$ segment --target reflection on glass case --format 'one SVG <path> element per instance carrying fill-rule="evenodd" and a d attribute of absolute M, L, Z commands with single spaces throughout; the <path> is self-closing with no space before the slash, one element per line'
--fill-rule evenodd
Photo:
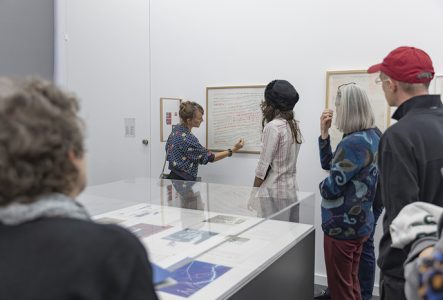
<path fill-rule="evenodd" d="M 266 190 L 249 187 L 162 179 L 140 178 L 89 187 L 79 198 L 93 216 L 96 222 L 117 224 L 126 228 L 140 239 L 149 253 L 150 260 L 158 266 L 170 272 L 170 276 L 156 288 L 161 299 L 222 299 L 228 297 L 255 297 L 250 292 L 258 288 L 252 286 L 254 282 L 266 275 L 271 265 L 275 265 L 290 253 L 307 249 L 312 257 L 312 263 L 303 256 L 300 263 L 293 268 L 294 272 L 312 273 L 313 282 L 314 216 L 314 194 L 292 190 Z M 288 278 L 288 288 L 295 286 L 294 279 Z M 298 282 L 303 286 L 308 282 Z M 304 247 L 305 240 L 310 240 Z M 308 279 L 312 277 L 304 275 Z"/>

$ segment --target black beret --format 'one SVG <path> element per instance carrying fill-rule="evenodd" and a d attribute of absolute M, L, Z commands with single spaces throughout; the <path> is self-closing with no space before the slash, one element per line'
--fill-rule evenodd
<path fill-rule="evenodd" d="M 265 89 L 265 99 L 268 103 L 281 111 L 287 111 L 292 110 L 299 99 L 299 96 L 292 84 L 285 80 L 274 80 L 267 85 Z"/>

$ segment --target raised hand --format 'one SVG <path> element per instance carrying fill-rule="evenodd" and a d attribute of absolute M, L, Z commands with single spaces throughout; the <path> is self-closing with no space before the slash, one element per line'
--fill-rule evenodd
<path fill-rule="evenodd" d="M 329 135 L 329 130 L 331 126 L 332 122 L 333 115 L 333 111 L 330 109 L 325 109 L 321 115 L 320 120 L 321 135 L 323 139 L 326 139 Z"/>

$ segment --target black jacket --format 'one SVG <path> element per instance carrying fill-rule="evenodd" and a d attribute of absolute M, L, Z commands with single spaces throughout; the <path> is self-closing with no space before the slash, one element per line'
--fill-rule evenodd
<path fill-rule="evenodd" d="M 439 95 L 424 95 L 411 98 L 400 106 L 392 117 L 399 121 L 387 129 L 380 141 L 378 155 L 379 155 L 380 183 L 382 201 L 386 210 L 383 222 L 383 236 L 380 242 L 380 250 L 378 264 L 384 275 L 403 279 L 403 264 L 407 256 L 409 249 L 398 250 L 390 247 L 392 243 L 389 231 L 389 226 L 393 220 L 404 206 L 415 201 L 422 201 L 432 203 L 443 207 L 443 181 L 440 170 L 443 166 L 443 108 Z"/>
<path fill-rule="evenodd" d="M 115 225 L 103 225 L 77 219 L 57 218 L 45 218 L 15 226 L 8 226 L 0 224 L 0 300 L 65 300 L 69 299 L 94 300 L 142 300 L 157 299 L 152 282 L 152 274 L 146 251 L 138 239 L 126 230 Z"/>

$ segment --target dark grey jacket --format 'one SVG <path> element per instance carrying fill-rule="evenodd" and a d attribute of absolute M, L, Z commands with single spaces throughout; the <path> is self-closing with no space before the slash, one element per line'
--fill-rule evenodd
<path fill-rule="evenodd" d="M 63 218 L 42 218 L 34 221 L 12 226 L 0 224 L 0 299 L 29 300 L 69 300 L 73 299 L 92 300 L 146 300 L 157 299 L 152 282 L 152 272 L 145 249 L 138 239 L 126 230 L 115 225 L 105 225 L 83 220 Z"/>
<path fill-rule="evenodd" d="M 392 243 L 389 231 L 389 226 L 400 211 L 407 204 L 418 201 L 425 201 L 436 205 L 443 206 L 443 181 L 440 171 L 443 166 L 443 109 L 441 100 L 439 95 L 424 95 L 411 98 L 399 107 L 393 116 L 398 122 L 387 129 L 380 141 L 378 153 L 379 157 L 380 185 L 382 201 L 386 210 L 383 222 L 383 236 L 380 242 L 380 251 L 378 264 L 384 275 L 403 279 L 403 264 L 410 249 L 399 249 L 391 248 Z"/>

